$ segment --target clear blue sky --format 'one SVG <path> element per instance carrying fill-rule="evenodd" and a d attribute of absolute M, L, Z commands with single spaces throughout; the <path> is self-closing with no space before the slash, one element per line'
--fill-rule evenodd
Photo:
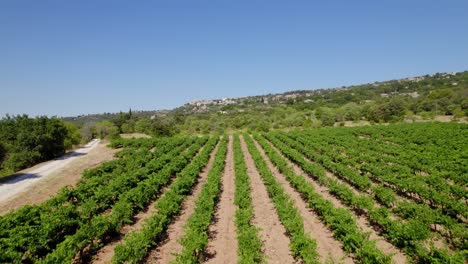
<path fill-rule="evenodd" d="M 134 110 L 170 109 L 195 99 L 209 99 L 282 92 L 290 90 L 325 88 L 441 72 L 468 70 L 468 1 L 392 0 L 344 1 L 202 0 L 127 1 L 112 0 L 74 1 L 0 0 L 0 113 L 59 116 Z"/>

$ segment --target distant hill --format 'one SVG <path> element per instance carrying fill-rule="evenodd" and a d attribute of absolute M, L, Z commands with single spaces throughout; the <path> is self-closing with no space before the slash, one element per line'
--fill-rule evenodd
<path fill-rule="evenodd" d="M 234 98 L 224 98 L 212 100 L 196 100 L 171 110 L 139 111 L 132 111 L 132 115 L 125 115 L 121 113 L 108 113 L 64 118 L 64 120 L 81 125 L 85 124 L 92 125 L 104 120 L 112 120 L 121 132 L 125 131 L 130 133 L 134 131 L 151 134 L 157 134 L 162 130 L 164 134 L 185 133 L 207 133 L 217 131 L 248 129 L 263 131 L 271 129 L 288 129 L 296 127 L 308 127 L 331 126 L 337 123 L 365 121 L 370 122 L 396 122 L 418 118 L 431 119 L 439 115 L 449 115 L 455 118 L 460 118 L 468 116 L 468 71 L 462 72 L 439 73 L 415 77 L 356 85 L 314 90 L 299 90 L 276 94 L 271 94 Z M 124 130 L 121 126 L 126 123 Z"/>
<path fill-rule="evenodd" d="M 272 94 L 234 98 L 227 98 L 211 100 L 196 100 L 188 103 L 177 109 L 186 113 L 195 113 L 219 111 L 229 111 L 235 109 L 239 110 L 253 106 L 257 106 L 261 108 L 269 108 L 280 105 L 298 105 L 305 104 L 311 106 L 323 106 L 336 107 L 351 102 L 361 104 L 379 100 L 396 96 L 405 96 L 411 98 L 416 98 L 425 97 L 432 91 L 447 88 L 454 90 L 461 96 L 467 98 L 468 96 L 468 71 L 460 72 L 441 73 L 381 82 L 377 82 L 351 86 L 312 90 L 299 90 L 276 94 Z"/>

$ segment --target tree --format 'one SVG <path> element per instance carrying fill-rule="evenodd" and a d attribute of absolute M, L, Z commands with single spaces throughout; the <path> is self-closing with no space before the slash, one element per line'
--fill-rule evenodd
<path fill-rule="evenodd" d="M 147 118 L 143 118 L 139 120 L 135 124 L 135 131 L 142 133 L 159 136 L 169 136 L 174 134 L 176 130 L 175 124 L 174 120 L 170 117 L 155 117 L 151 119 Z"/>
<path fill-rule="evenodd" d="M 232 127 L 236 129 L 239 129 L 246 126 L 247 124 L 245 117 L 246 116 L 242 116 L 238 115 L 233 119 L 232 120 Z"/>
<path fill-rule="evenodd" d="M 134 130 L 133 126 L 135 122 L 136 117 L 132 114 L 132 110 L 130 109 L 128 113 L 124 113 L 120 112 L 117 118 L 113 119 L 112 121 L 117 127 L 119 131 L 119 133 L 130 133 L 134 132 Z"/>
<path fill-rule="evenodd" d="M 341 107 L 343 114 L 344 120 L 351 121 L 356 121 L 361 119 L 361 108 L 355 103 L 348 103 Z"/>
<path fill-rule="evenodd" d="M 380 122 L 399 121 L 403 120 L 406 111 L 405 102 L 398 98 L 392 98 L 389 102 L 376 103 L 365 104 L 360 113 L 370 121 Z"/>
<path fill-rule="evenodd" d="M 1 142 L 0 143 L 0 169 L 1 171 L 2 165 L 6 156 L 6 150 Z"/>
<path fill-rule="evenodd" d="M 453 110 L 453 114 L 454 118 L 459 119 L 457 118 L 461 118 L 467 114 L 459 107 L 457 107 L 457 108 Z"/>
<path fill-rule="evenodd" d="M 33 127 L 23 128 L 18 135 L 18 141 L 27 143 L 27 149 L 36 150 L 40 153 L 43 160 L 48 160 L 63 154 L 65 151 L 65 140 L 67 136 L 67 129 L 62 120 L 55 118 L 49 118 L 45 116 L 27 120 Z"/>
<path fill-rule="evenodd" d="M 151 134 L 158 136 L 170 136 L 174 134 L 175 125 L 173 119 L 169 118 L 157 117 L 151 120 Z"/>
<path fill-rule="evenodd" d="M 63 121 L 54 117 L 50 118 L 44 116 L 35 118 L 30 118 L 26 115 L 19 115 L 12 117 L 8 116 L 0 121 L 0 137 L 2 140 L 3 151 L 2 158 L 4 161 L 2 165 L 3 169 L 10 171 L 15 171 L 34 164 L 38 162 L 54 158 L 64 153 L 67 136 L 67 128 Z"/>
<path fill-rule="evenodd" d="M 108 137 L 109 137 L 113 138 L 118 136 L 119 134 L 119 130 L 117 126 L 113 123 L 111 121 L 105 120 L 96 124 L 95 129 L 97 136 L 102 139 Z"/>
<path fill-rule="evenodd" d="M 361 111 L 361 115 L 365 117 L 367 120 L 372 121 L 379 121 L 375 114 L 376 112 L 377 106 L 376 104 L 372 102 L 373 103 L 368 103 L 363 106 Z"/>
<path fill-rule="evenodd" d="M 334 109 L 326 107 L 321 107 L 317 109 L 316 114 L 317 117 L 321 122 L 323 126 L 333 126 L 335 122 L 335 114 Z"/>
<path fill-rule="evenodd" d="M 300 112 L 294 112 L 292 113 L 287 115 L 287 116 L 283 121 L 286 127 L 296 127 L 300 126 L 304 123 L 304 119 L 306 119 L 306 117 Z"/>
<path fill-rule="evenodd" d="M 462 111 L 464 111 L 465 116 L 468 116 L 468 99 L 464 99 L 461 103 L 460 106 Z"/>
<path fill-rule="evenodd" d="M 135 131 L 141 133 L 149 133 L 151 126 L 151 120 L 147 118 L 143 118 L 139 120 L 135 123 Z"/>
<path fill-rule="evenodd" d="M 386 122 L 393 121 L 400 121 L 403 119 L 405 112 L 406 109 L 405 104 L 403 100 L 398 98 L 393 98 L 389 101 L 378 105 L 374 112 L 373 117 L 374 117 L 374 121 L 382 121 Z"/>
<path fill-rule="evenodd" d="M 435 100 L 444 98 L 448 99 L 452 99 L 455 95 L 452 89 L 448 88 L 444 89 L 442 89 L 436 90 L 431 92 L 427 97 L 428 100 Z"/>
<path fill-rule="evenodd" d="M 64 141 L 64 145 L 66 149 L 70 149 L 73 148 L 74 145 L 78 145 L 81 141 L 81 134 L 80 130 L 77 125 L 74 124 L 69 122 L 64 122 L 64 124 L 67 130 L 67 134 L 65 139 Z"/>
<path fill-rule="evenodd" d="M 122 133 L 131 133 L 135 132 L 135 122 L 132 120 L 127 121 L 126 123 L 122 124 L 121 129 Z"/>
<path fill-rule="evenodd" d="M 94 127 L 95 129 L 96 124 L 93 122 L 87 122 L 81 127 L 80 132 L 81 134 L 82 142 L 88 142 L 94 138 L 95 134 Z"/>

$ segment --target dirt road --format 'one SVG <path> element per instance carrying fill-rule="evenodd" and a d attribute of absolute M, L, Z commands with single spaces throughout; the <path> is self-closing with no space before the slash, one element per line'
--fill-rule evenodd
<path fill-rule="evenodd" d="M 84 169 L 95 166 L 104 161 L 112 159 L 113 154 L 116 150 L 109 150 L 100 140 L 96 139 L 90 142 L 85 146 L 56 159 L 40 164 L 28 169 L 19 172 L 19 176 L 9 181 L 0 184 L 0 215 L 9 210 L 23 206 L 25 204 L 30 204 L 47 199 L 51 195 L 52 195 L 62 187 L 68 184 L 74 184 L 78 179 Z M 109 152 L 108 155 L 104 154 L 103 157 L 98 157 L 104 152 Z M 38 190 L 37 186 L 41 186 L 42 192 Z M 68 170 L 69 167 L 73 167 L 73 171 Z"/>

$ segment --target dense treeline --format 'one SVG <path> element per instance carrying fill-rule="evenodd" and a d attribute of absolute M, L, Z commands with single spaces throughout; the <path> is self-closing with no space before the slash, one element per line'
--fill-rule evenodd
<path fill-rule="evenodd" d="M 0 120 L 0 176 L 8 174 L 32 165 L 39 162 L 51 159 L 63 154 L 66 150 L 72 148 L 72 146 L 80 143 L 81 137 L 78 129 L 76 125 L 70 123 L 66 123 L 57 118 L 39 117 L 35 118 L 31 118 L 26 115 L 19 115 L 17 116 L 8 116 Z"/>
<path fill-rule="evenodd" d="M 83 124 L 81 129 L 84 138 L 90 139 L 94 137 L 105 138 L 105 137 L 116 138 L 123 133 L 132 133 L 136 132 L 154 136 L 171 136 L 177 133 L 175 129 L 175 120 L 171 118 L 158 117 L 154 116 L 151 118 L 142 118 L 133 114 L 131 109 L 126 113 L 120 112 L 117 117 L 109 120 L 103 120 L 97 123 L 87 123 Z"/>

